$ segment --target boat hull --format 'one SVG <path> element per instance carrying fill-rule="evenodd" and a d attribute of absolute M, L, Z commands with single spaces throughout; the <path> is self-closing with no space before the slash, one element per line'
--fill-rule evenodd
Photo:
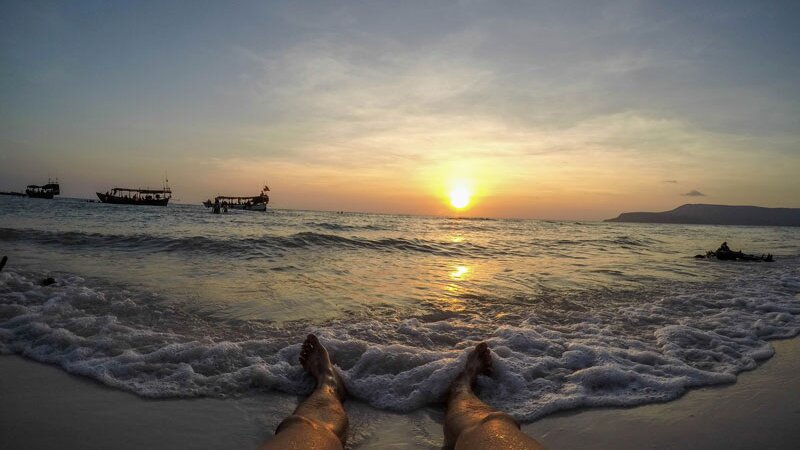
<path fill-rule="evenodd" d="M 246 205 L 242 204 L 234 204 L 228 205 L 228 209 L 233 209 L 251 211 L 257 211 L 262 212 L 266 211 L 267 205 L 263 203 L 259 204 Z"/>
<path fill-rule="evenodd" d="M 168 202 L 171 198 L 147 199 L 127 197 L 121 197 L 109 195 L 97 192 L 97 195 L 101 202 L 115 204 L 135 205 L 154 206 L 167 206 Z"/>
<path fill-rule="evenodd" d="M 219 207 L 227 207 L 228 209 L 232 209 L 250 211 L 254 211 L 263 212 L 267 210 L 267 203 L 245 204 L 221 202 Z M 204 201 L 202 204 L 207 208 L 212 208 L 215 204 L 209 201 Z"/>
<path fill-rule="evenodd" d="M 26 195 L 31 198 L 53 199 L 54 195 L 52 192 L 26 192 Z"/>

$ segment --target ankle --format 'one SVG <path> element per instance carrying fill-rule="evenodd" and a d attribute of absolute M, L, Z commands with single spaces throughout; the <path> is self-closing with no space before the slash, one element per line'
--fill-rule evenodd
<path fill-rule="evenodd" d="M 464 393 L 472 393 L 472 386 L 473 382 L 469 377 L 462 373 L 457 376 L 455 380 L 451 384 L 449 390 L 450 398 Z"/>

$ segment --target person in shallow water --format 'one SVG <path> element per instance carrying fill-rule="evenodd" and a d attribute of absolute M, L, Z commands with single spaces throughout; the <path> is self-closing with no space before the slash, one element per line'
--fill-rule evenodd
<path fill-rule="evenodd" d="M 348 420 L 342 404 L 346 391 L 343 381 L 332 364 L 327 351 L 314 335 L 309 335 L 302 347 L 299 360 L 303 366 L 316 380 L 316 388 L 296 409 L 292 415 L 287 418 L 278 426 L 274 437 L 262 445 L 258 450 L 289 450 L 302 449 L 325 450 L 344 449 Z M 493 409 L 481 401 L 474 393 L 472 387 L 479 374 L 488 374 L 491 370 L 491 353 L 486 343 L 480 343 L 468 356 L 465 368 L 452 383 L 449 390 L 444 428 L 445 438 L 445 448 L 459 450 L 538 450 L 543 448 L 538 442 L 521 432 L 519 426 L 511 416 Z"/>
<path fill-rule="evenodd" d="M 748 261 L 758 261 L 773 262 L 774 260 L 772 254 L 763 255 L 759 256 L 746 254 L 741 251 L 732 251 L 728 246 L 727 242 L 723 242 L 719 248 L 715 251 L 708 251 L 704 257 L 709 258 L 715 257 L 719 260 Z M 697 255 L 697 257 L 702 258 L 702 255 Z"/>

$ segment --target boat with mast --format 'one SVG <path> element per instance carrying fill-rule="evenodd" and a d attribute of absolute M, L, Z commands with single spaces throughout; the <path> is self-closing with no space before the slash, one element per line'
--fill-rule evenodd
<path fill-rule="evenodd" d="M 208 208 L 213 208 L 213 211 L 219 211 L 218 206 L 224 209 L 236 209 L 250 211 L 266 211 L 270 199 L 268 193 L 270 190 L 266 183 L 259 195 L 253 196 L 216 196 L 213 201 L 209 199 L 203 202 L 203 205 Z"/>
<path fill-rule="evenodd" d="M 105 193 L 96 193 L 101 202 L 115 204 L 137 205 L 160 206 L 166 206 L 171 198 L 172 191 L 166 179 L 164 185 L 161 189 L 151 189 L 133 188 L 115 187 Z"/>
<path fill-rule="evenodd" d="M 60 186 L 58 180 L 54 181 L 48 178 L 48 183 L 44 185 L 28 185 L 24 194 L 32 198 L 37 198 L 52 199 L 56 195 L 60 195 Z"/>

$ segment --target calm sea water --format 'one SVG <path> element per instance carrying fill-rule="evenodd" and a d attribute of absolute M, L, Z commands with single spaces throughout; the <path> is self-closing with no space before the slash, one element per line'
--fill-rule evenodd
<path fill-rule="evenodd" d="M 462 219 L 282 210 L 213 215 L 200 205 L 171 205 L 165 208 L 110 205 L 65 199 L 47 200 L 0 197 L 0 252 L 11 260 L 0 276 L 0 352 L 21 354 L 147 397 L 245 396 L 257 391 L 308 392 L 310 383 L 297 362 L 299 344 L 309 331 L 319 334 L 343 371 L 350 394 L 379 408 L 409 412 L 441 397 L 464 358 L 465 350 L 486 339 L 495 353 L 496 376 L 481 380 L 484 400 L 528 421 L 553 411 L 582 406 L 635 404 L 673 399 L 692 386 L 732 382 L 739 371 L 751 369 L 773 353 L 767 339 L 795 336 L 800 329 L 800 228 L 665 225 Z M 696 260 L 692 256 L 715 248 L 725 239 L 735 249 L 776 255 L 776 263 L 739 263 Z M 51 275 L 58 283 L 42 288 L 38 282 Z"/>

